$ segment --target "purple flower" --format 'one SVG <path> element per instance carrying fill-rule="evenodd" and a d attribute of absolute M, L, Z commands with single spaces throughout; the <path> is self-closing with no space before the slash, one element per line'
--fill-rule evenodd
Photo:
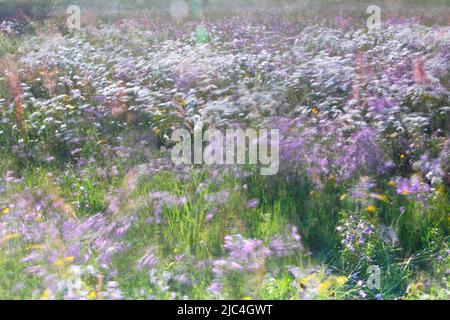
<path fill-rule="evenodd" d="M 253 200 L 249 200 L 246 205 L 248 209 L 249 208 L 252 209 L 257 207 L 259 203 L 259 200 L 257 199 L 251 199 Z"/>
<path fill-rule="evenodd" d="M 158 259 L 156 255 L 156 251 L 154 247 L 149 247 L 151 248 L 148 248 L 146 253 L 139 260 L 137 266 L 139 271 L 148 271 L 153 269 L 156 265 L 158 263 Z"/>

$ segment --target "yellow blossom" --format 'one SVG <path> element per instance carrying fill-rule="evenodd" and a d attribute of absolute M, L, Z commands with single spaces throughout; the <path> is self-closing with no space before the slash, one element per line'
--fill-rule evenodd
<path fill-rule="evenodd" d="M 341 286 L 348 282 L 348 278 L 345 276 L 337 276 L 339 277 L 331 278 L 330 278 L 319 284 L 319 285 L 317 288 L 318 292 L 320 295 L 324 295 L 328 294 L 328 291 L 330 287 L 335 286 Z"/>
<path fill-rule="evenodd" d="M 317 288 L 319 294 L 321 295 L 325 295 L 327 294 L 329 289 L 334 283 L 333 279 L 329 279 L 319 284 L 319 286 Z"/>
<path fill-rule="evenodd" d="M 74 258 L 73 256 L 68 256 L 65 258 L 65 262 L 69 264 L 73 262 Z"/>
<path fill-rule="evenodd" d="M 318 114 L 319 113 L 318 109 L 314 108 L 312 108 L 311 112 L 314 114 Z"/>
<path fill-rule="evenodd" d="M 392 180 L 391 179 L 388 183 L 388 184 L 390 187 L 394 187 L 395 186 L 395 182 Z"/>
<path fill-rule="evenodd" d="M 241 300 L 253 300 L 253 298 L 248 296 L 244 296 L 244 298 L 243 296 Z"/>
<path fill-rule="evenodd" d="M 347 197 L 349 195 L 345 194 L 342 194 L 339 199 L 341 200 L 339 201 L 344 201 Z"/>
<path fill-rule="evenodd" d="M 91 291 L 88 296 L 90 300 L 91 299 L 92 300 L 96 298 L 97 297 L 97 293 L 95 291 Z"/>
<path fill-rule="evenodd" d="M 41 298 L 43 300 L 44 300 L 48 299 L 51 293 L 52 292 L 48 289 L 47 289 L 42 293 Z"/>
<path fill-rule="evenodd" d="M 317 274 L 313 273 L 309 275 L 302 279 L 305 280 L 303 281 L 309 282 L 317 279 Z"/>
<path fill-rule="evenodd" d="M 401 154 L 400 157 L 401 160 L 405 159 L 405 155 L 403 154 Z"/>
<path fill-rule="evenodd" d="M 305 288 L 312 283 L 317 281 L 317 274 L 313 273 L 311 274 L 306 276 L 300 279 L 299 280 L 298 282 L 301 287 L 304 288 Z"/>
<path fill-rule="evenodd" d="M 377 199 L 384 202 L 388 202 L 388 197 L 386 195 L 382 194 L 377 194 L 376 197 Z"/>
<path fill-rule="evenodd" d="M 97 140 L 97 145 L 102 145 L 107 143 L 107 140 L 103 139 L 102 139 L 98 141 Z"/>
<path fill-rule="evenodd" d="M 1 239 L 4 241 L 9 241 L 15 239 L 17 239 L 21 237 L 21 234 L 17 233 L 12 233 L 14 234 L 9 234 L 3 237 L 5 238 Z"/>
<path fill-rule="evenodd" d="M 10 211 L 11 210 L 7 207 L 2 210 L 3 215 L 5 215 L 9 213 Z"/>
<path fill-rule="evenodd" d="M 440 195 L 444 195 L 445 194 L 445 190 L 444 186 L 440 185 L 440 186 L 436 188 L 436 193 Z"/>
<path fill-rule="evenodd" d="M 41 244 L 30 244 L 32 245 L 28 245 L 27 247 L 29 250 L 33 250 L 44 249 L 45 247 L 45 245 Z"/>
<path fill-rule="evenodd" d="M 377 211 L 377 207 L 373 205 L 369 205 L 366 209 L 369 213 L 375 213 Z"/>
<path fill-rule="evenodd" d="M 337 276 L 335 280 L 337 285 L 340 286 L 345 284 L 346 282 L 347 284 L 348 278 L 345 276 Z"/>
<path fill-rule="evenodd" d="M 59 267 L 63 267 L 64 265 L 64 260 L 60 259 L 57 259 L 54 263 L 55 266 Z"/>

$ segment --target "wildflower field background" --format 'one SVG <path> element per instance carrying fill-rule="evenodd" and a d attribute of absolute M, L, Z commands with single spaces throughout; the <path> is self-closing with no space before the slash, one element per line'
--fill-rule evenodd
<path fill-rule="evenodd" d="M 450 1 L 441 1 L 213 1 L 24 1 L 0 0 L 0 299 L 450 299 Z M 175 166 L 170 159 L 171 133 L 176 128 L 192 129 L 198 119 L 210 128 L 275 128 L 280 130 L 280 172 L 275 176 L 261 176 L 256 166 Z M 81 30 L 68 30 L 66 9 L 70 4 L 81 7 Z M 367 30 L 368 4 L 381 6 L 381 30 Z M 379 286 L 371 282 L 379 274 Z"/>

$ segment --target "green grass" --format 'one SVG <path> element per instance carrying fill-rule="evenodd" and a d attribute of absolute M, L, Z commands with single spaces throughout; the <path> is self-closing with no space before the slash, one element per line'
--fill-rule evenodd
<path fill-rule="evenodd" d="M 22 131 L 13 129 L 10 123 L 0 123 L 1 137 L 0 178 L 10 171 L 23 180 L 10 186 L 0 194 L 0 223 L 5 210 L 14 204 L 18 196 L 29 193 L 64 203 L 63 213 L 74 219 L 84 220 L 100 212 L 112 219 L 128 216 L 136 217 L 124 238 L 130 249 L 113 256 L 113 280 L 117 281 L 126 299 L 145 298 L 170 299 L 175 293 L 177 298 L 204 299 L 215 297 L 207 290 L 215 276 L 211 267 L 199 267 L 199 263 L 228 256 L 223 244 L 227 235 L 242 234 L 245 238 L 261 240 L 266 247 L 274 237 L 290 232 L 288 226 L 297 226 L 304 249 L 287 257 L 268 257 L 257 272 L 229 272 L 221 280 L 224 287 L 220 298 L 298 299 L 304 297 L 323 299 L 362 299 L 360 291 L 364 290 L 368 298 L 404 299 L 446 299 L 450 297 L 449 259 L 450 207 L 450 189 L 442 185 L 435 189 L 426 204 L 396 193 L 395 188 L 381 177 L 376 182 L 382 199 L 373 201 L 374 210 L 367 210 L 367 205 L 351 199 L 349 187 L 330 179 L 321 188 L 315 187 L 302 172 L 288 180 L 281 174 L 275 177 L 263 177 L 254 173 L 247 178 L 237 178 L 231 174 L 216 178 L 208 167 L 196 167 L 186 174 L 180 174 L 172 170 L 144 174 L 134 183 L 130 183 L 137 165 L 165 155 L 158 151 L 158 144 L 148 146 L 149 151 L 135 146 L 140 135 L 148 134 L 149 129 L 131 124 L 129 129 L 114 125 L 107 119 L 97 127 L 81 117 L 63 112 L 53 114 L 56 119 L 73 119 L 73 133 L 84 138 L 77 146 L 80 150 L 78 156 L 69 154 L 74 147 L 55 134 L 56 126 L 42 129 L 38 126 Z M 24 270 L 27 265 L 21 261 L 29 252 L 27 245 L 17 239 L 0 234 L 0 299 L 38 299 L 47 288 L 48 283 Z M 373 225 L 376 233 L 382 227 L 392 227 L 398 238 L 395 244 L 383 241 L 374 234 L 351 250 L 343 244 L 343 234 L 336 229 L 354 220 Z M 165 191 L 174 197 L 186 197 L 186 202 L 179 206 L 162 206 L 161 211 L 162 223 L 148 223 L 147 219 L 155 214 L 155 204 L 149 200 L 149 192 Z M 152 277 L 137 268 L 138 261 L 152 247 L 157 260 Z M 368 267 L 377 264 L 381 271 L 381 290 L 367 288 Z M 17 52 L 18 38 L 0 36 L 0 56 Z M 120 135 L 121 145 L 134 150 L 127 160 L 114 156 L 109 148 L 116 145 Z M 205 194 L 228 191 L 228 200 L 223 203 L 206 202 Z M 21 138 L 25 143 L 26 150 L 33 157 L 18 157 L 11 149 Z M 189 275 L 192 282 L 183 284 L 167 277 L 168 273 Z M 292 94 L 293 103 L 303 105 L 306 88 Z M 0 83 L 0 97 L 8 98 L 8 87 L 3 79 Z M 94 290 L 96 279 L 84 279 L 87 291 Z M 247 208 L 247 201 L 258 198 L 259 205 L 255 208 Z M 26 117 L 40 109 L 30 104 L 26 111 Z M 53 154 L 56 159 L 47 163 L 41 155 Z M 143 123 L 165 119 L 156 117 L 149 119 L 140 117 Z M 14 123 L 12 113 L 1 117 Z M 290 271 L 293 265 L 300 269 L 297 276 Z M 206 217 L 213 209 L 217 210 L 212 220 Z M 82 157 L 88 164 L 80 166 L 77 157 Z M 117 201 L 117 210 L 110 209 L 112 201 Z M 66 269 L 57 274 L 65 279 Z M 161 144 L 161 135 L 154 140 Z M 96 265 L 100 272 L 109 273 Z M 201 42 L 208 40 L 201 34 Z M 87 262 L 95 264 L 94 258 Z"/>
<path fill-rule="evenodd" d="M 378 264 L 382 271 L 382 294 L 384 298 L 407 296 L 407 288 L 415 296 L 419 294 L 414 282 L 425 273 L 433 280 L 434 273 L 439 280 L 438 270 L 446 270 L 445 261 L 438 266 L 430 258 L 436 255 L 448 241 L 448 218 L 442 213 L 449 209 L 448 193 L 437 194 L 427 207 L 407 201 L 400 196 L 389 195 L 391 205 L 380 204 L 377 214 L 368 215 L 364 210 L 357 214 L 357 205 L 338 199 L 342 191 L 332 183 L 321 190 L 314 189 L 302 178 L 291 185 L 276 180 L 251 177 L 244 182 L 249 185 L 247 191 L 235 190 L 235 186 L 243 182 L 230 175 L 220 181 L 210 180 L 210 173 L 199 167 L 193 170 L 186 181 L 170 171 L 140 178 L 136 187 L 121 194 L 121 210 L 126 214 L 135 209 L 137 219 L 125 237 L 132 249 L 113 258 L 118 271 L 117 280 L 129 298 L 141 294 L 143 289 L 147 295 L 163 299 L 171 297 L 169 293 L 150 283 L 147 274 L 136 269 L 136 263 L 149 246 L 154 246 L 158 257 L 158 278 L 163 278 L 163 273 L 181 269 L 191 275 L 195 280 L 193 284 L 184 286 L 167 283 L 179 295 L 199 299 L 210 297 L 206 289 L 213 277 L 210 271 L 198 269 L 192 264 L 178 262 L 176 256 L 183 254 L 195 261 L 220 257 L 226 254 L 222 246 L 225 235 L 239 233 L 248 238 L 260 239 L 267 245 L 272 237 L 283 232 L 289 223 L 298 226 L 305 248 L 303 253 L 283 259 L 268 259 L 265 267 L 271 274 L 243 273 L 229 274 L 224 282 L 226 288 L 224 297 L 231 298 L 294 299 L 299 298 L 297 290 L 292 287 L 293 277 L 288 271 L 287 266 L 296 265 L 308 270 L 314 266 L 334 271 L 331 273 L 316 272 L 318 281 L 323 283 L 327 293 L 317 296 L 327 298 L 358 298 L 358 285 L 350 278 L 357 273 L 363 278 L 369 264 Z M 103 178 L 96 174 L 95 165 L 90 165 L 82 177 L 74 166 L 68 165 L 63 171 L 52 167 L 26 167 L 21 173 L 26 180 L 12 191 L 17 192 L 21 189 L 55 191 L 69 203 L 79 218 L 103 211 L 107 207 L 105 198 L 109 191 L 124 185 L 124 175 L 119 175 L 112 180 Z M 356 253 L 347 251 L 341 244 L 336 228 L 339 224 L 355 214 L 375 224 L 382 222 L 396 226 L 400 239 L 400 247 L 394 247 L 375 239 L 358 249 Z M 12 242 L 0 249 L 0 298 L 30 298 L 39 283 L 37 277 L 26 275 L 20 260 L 25 249 Z M 148 193 L 153 191 L 167 191 L 176 196 L 186 196 L 188 200 L 183 206 L 164 207 L 161 215 L 165 223 L 149 224 L 145 221 L 154 208 L 146 199 Z M 230 194 L 228 202 L 220 206 L 217 213 L 211 221 L 204 220 L 210 205 L 205 202 L 203 195 L 220 190 L 227 190 Z M 445 296 L 448 291 L 448 282 L 437 281 L 428 294 L 438 297 Z M 345 276 L 349 279 L 344 286 L 329 285 L 333 276 Z M 246 201 L 257 197 L 261 204 L 255 209 L 246 209 Z M 1 164 L 3 172 L 11 167 L 11 161 L 4 157 Z M 406 206 L 404 214 L 399 216 L 399 205 Z M 10 193 L 2 195 L 3 204 L 7 199 Z M 371 259 L 370 263 L 360 258 L 364 256 Z M 198 192 L 200 183 L 205 185 Z M 372 297 L 381 292 L 374 291 Z"/>

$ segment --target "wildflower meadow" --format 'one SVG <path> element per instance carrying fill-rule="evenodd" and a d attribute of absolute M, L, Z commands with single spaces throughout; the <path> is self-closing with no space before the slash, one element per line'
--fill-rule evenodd
<path fill-rule="evenodd" d="M 395 300 L 450 299 L 450 0 L 333 1 L 169 0 L 102 1 L 66 0 L 0 0 L 0 299 L 155 300 L 253 299 L 258 300 Z"/>

